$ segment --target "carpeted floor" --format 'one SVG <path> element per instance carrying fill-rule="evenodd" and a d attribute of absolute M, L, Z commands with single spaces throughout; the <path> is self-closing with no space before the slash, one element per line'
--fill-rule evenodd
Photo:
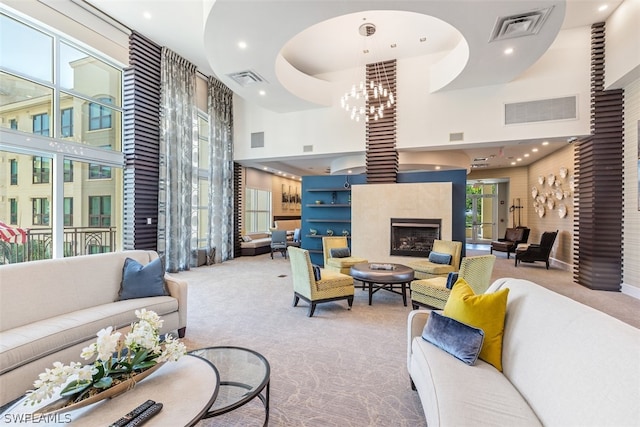
<path fill-rule="evenodd" d="M 408 426 L 417 427 L 426 425 L 418 394 L 411 390 L 406 367 L 406 321 L 410 308 L 402 305 L 401 296 L 383 291 L 375 293 L 372 306 L 368 306 L 366 291 L 357 288 L 353 309 L 348 312 L 346 301 L 318 305 L 313 318 L 306 317 L 307 305 L 302 300 L 297 308 L 292 307 L 292 287 L 289 262 L 280 256 L 272 260 L 268 254 L 254 257 L 244 257 L 216 265 L 199 267 L 176 275 L 189 282 L 188 328 L 184 343 L 191 349 L 209 346 L 231 345 L 250 348 L 264 355 L 271 364 L 270 426 Z M 493 277 L 523 277 L 600 309 L 640 328 L 638 313 L 640 301 L 618 293 L 596 292 L 571 283 L 571 273 L 557 269 L 545 270 L 543 265 L 525 265 L 513 268 L 513 259 L 507 261 L 505 254 L 498 254 Z M 265 409 L 256 398 L 245 406 L 220 417 L 201 421 L 200 426 L 261 426 Z M 467 255 L 488 253 L 482 250 L 468 250 Z"/>

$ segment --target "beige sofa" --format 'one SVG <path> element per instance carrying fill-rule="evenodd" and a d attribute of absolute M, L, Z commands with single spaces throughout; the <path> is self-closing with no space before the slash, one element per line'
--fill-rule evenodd
<path fill-rule="evenodd" d="M 248 233 L 243 236 L 243 240 L 241 243 L 241 256 L 252 256 L 266 253 L 270 252 L 271 241 L 271 237 L 270 233 Z"/>
<path fill-rule="evenodd" d="M 421 333 L 431 311 L 424 310 L 410 312 L 408 326 L 408 369 L 413 383 L 418 392 L 429 427 L 470 425 L 477 426 L 637 426 L 640 421 L 640 330 L 598 311 L 525 280 L 507 278 L 496 280 L 486 292 L 491 293 L 503 288 L 509 288 L 502 357 L 503 373 L 479 359 L 474 366 L 469 366 L 422 339 Z"/>
<path fill-rule="evenodd" d="M 81 350 L 95 340 L 98 330 L 111 326 L 118 328 L 126 327 L 136 320 L 135 310 L 143 308 L 155 311 L 164 321 L 161 333 L 178 330 L 180 336 L 184 335 L 187 319 L 187 283 L 165 275 L 166 287 L 171 296 L 160 296 L 117 301 L 121 283 L 125 258 L 129 257 L 144 265 L 159 257 L 155 251 L 136 250 L 12 264 L 0 266 L 0 406 L 20 396 L 30 389 L 38 375 L 57 361 L 67 364 L 72 361 L 84 362 L 80 357 Z"/>

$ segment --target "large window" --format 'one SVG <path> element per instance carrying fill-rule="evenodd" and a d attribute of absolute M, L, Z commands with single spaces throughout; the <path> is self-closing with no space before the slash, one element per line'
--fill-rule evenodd
<path fill-rule="evenodd" d="M 46 198 L 33 198 L 32 201 L 32 221 L 33 225 L 49 225 L 50 209 L 49 204 L 49 200 Z"/>
<path fill-rule="evenodd" d="M 111 224 L 111 196 L 89 196 L 89 225 L 93 227 L 109 227 Z"/>
<path fill-rule="evenodd" d="M 29 231 L 27 244 L 15 244 L 10 254 L 0 253 L 0 264 L 121 249 L 123 213 L 122 94 L 122 66 L 70 38 L 32 20 L 14 14 L 0 5 L 0 139 L 0 165 L 7 165 L 0 177 L 0 217 Z M 62 191 L 54 191 L 53 183 L 64 182 Z M 63 214 L 53 220 L 53 212 Z"/>
<path fill-rule="evenodd" d="M 50 183 L 51 159 L 38 156 L 33 156 L 33 184 Z"/>
<path fill-rule="evenodd" d="M 271 192 L 264 190 L 250 188 L 246 188 L 245 231 L 246 232 L 263 232 L 269 230 L 271 222 Z"/>

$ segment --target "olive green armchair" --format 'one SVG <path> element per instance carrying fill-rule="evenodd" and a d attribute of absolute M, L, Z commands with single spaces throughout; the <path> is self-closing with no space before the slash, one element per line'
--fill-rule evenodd
<path fill-rule="evenodd" d="M 322 237 L 323 247 L 324 268 L 330 270 L 349 275 L 351 267 L 356 264 L 369 262 L 364 258 L 350 255 L 345 257 L 331 257 L 331 250 L 334 249 L 348 248 L 348 242 L 346 237 L 342 236 L 337 236 L 333 237 Z"/>
<path fill-rule="evenodd" d="M 315 279 L 314 269 L 311 263 L 308 250 L 291 246 L 287 249 L 291 266 L 294 292 L 293 306 L 296 307 L 300 299 L 309 303 L 308 317 L 312 317 L 317 304 L 327 302 L 346 299 L 349 311 L 353 305 L 354 293 L 353 277 L 327 269 L 319 268 L 320 279 Z"/>
<path fill-rule="evenodd" d="M 432 252 L 447 254 L 451 254 L 451 260 L 449 264 L 441 264 L 430 261 L 427 259 L 405 263 L 414 270 L 416 279 L 427 279 L 437 277 L 447 277 L 449 273 L 458 271 L 460 264 L 462 249 L 462 242 L 456 241 L 451 241 L 439 240 L 435 239 L 433 245 Z"/>
<path fill-rule="evenodd" d="M 414 280 L 410 285 L 412 306 L 415 310 L 420 306 L 430 308 L 443 309 L 447 301 L 451 291 L 447 286 L 447 277 L 433 277 L 435 278 Z M 494 255 L 481 255 L 479 256 L 463 257 L 457 278 L 463 278 L 470 286 L 477 295 L 485 292 L 491 284 L 491 278 L 496 256 Z"/>

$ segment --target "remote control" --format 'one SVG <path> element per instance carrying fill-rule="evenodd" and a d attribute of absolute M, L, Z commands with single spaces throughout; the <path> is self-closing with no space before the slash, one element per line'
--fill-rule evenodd
<path fill-rule="evenodd" d="M 162 403 L 155 403 L 146 410 L 143 413 L 132 420 L 125 426 L 127 427 L 136 427 L 142 425 L 158 413 L 163 407 Z"/>
<path fill-rule="evenodd" d="M 148 400 L 140 405 L 124 416 L 115 422 L 108 427 L 123 427 L 135 418 L 140 415 L 150 407 L 156 403 L 152 400 Z"/>

